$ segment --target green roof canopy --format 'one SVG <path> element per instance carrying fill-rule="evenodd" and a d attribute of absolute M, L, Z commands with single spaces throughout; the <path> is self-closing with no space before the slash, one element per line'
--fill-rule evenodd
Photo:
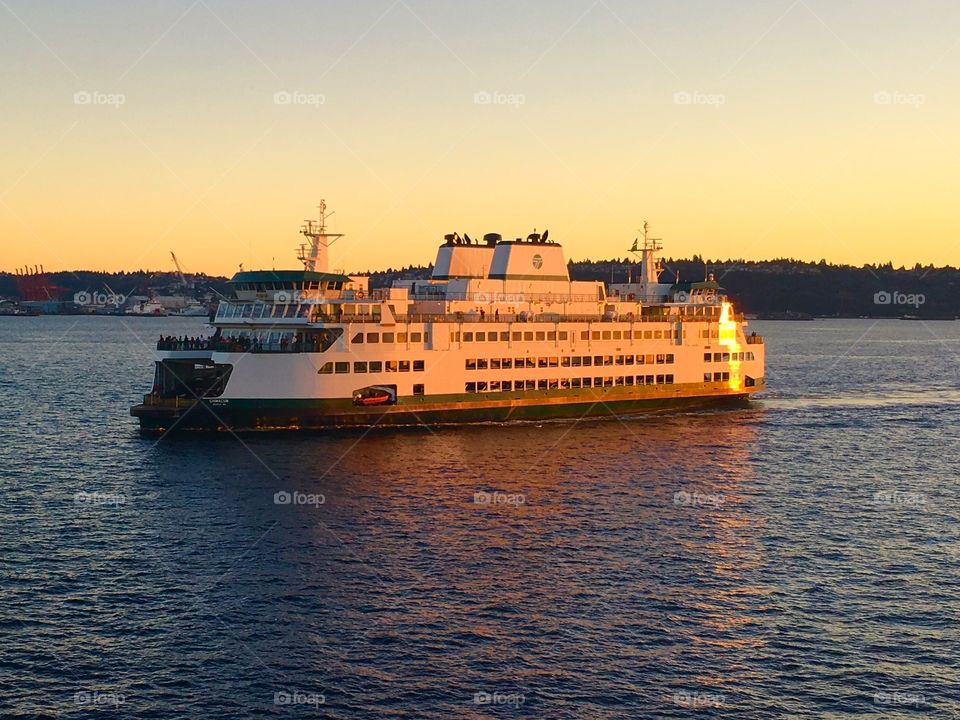
<path fill-rule="evenodd" d="M 270 283 L 303 282 L 350 282 L 351 278 L 345 275 L 334 273 L 325 273 L 300 270 L 264 270 L 260 271 L 245 271 L 236 273 L 229 282 L 233 284 L 240 283 Z"/>

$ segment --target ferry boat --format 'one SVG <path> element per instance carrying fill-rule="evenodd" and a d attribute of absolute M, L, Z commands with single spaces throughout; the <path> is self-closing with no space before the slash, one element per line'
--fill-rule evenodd
<path fill-rule="evenodd" d="M 153 389 L 131 411 L 144 431 L 163 432 L 175 429 L 250 430 L 421 425 L 630 415 L 662 411 L 745 405 L 751 395 L 764 389 L 764 339 L 750 331 L 712 275 L 702 282 L 661 283 L 660 241 L 649 238 L 647 224 L 631 250 L 640 257 L 640 276 L 622 284 L 571 280 L 561 245 L 544 233 L 508 240 L 491 232 L 478 241 L 455 233 L 444 236 L 430 279 L 398 281 L 388 288 L 369 288 L 367 278 L 328 270 L 329 246 L 343 235 L 326 231 L 326 206 L 321 202 L 319 220 L 306 222 L 301 231 L 307 240 L 298 253 L 303 269 L 240 271 L 231 280 L 234 297 L 219 304 L 208 339 L 161 338 L 156 350 Z"/>

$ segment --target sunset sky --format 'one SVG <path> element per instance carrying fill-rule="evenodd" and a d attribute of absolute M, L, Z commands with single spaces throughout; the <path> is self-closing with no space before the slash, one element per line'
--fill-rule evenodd
<path fill-rule="evenodd" d="M 153 2 L 37 2 L 0 1 L 0 88 L 3 161 L 0 170 L 0 270 L 42 263 L 46 269 L 171 270 L 171 249 L 190 270 L 229 275 L 239 267 L 294 267 L 299 225 L 324 197 L 334 214 L 332 228 L 347 235 L 332 251 L 332 266 L 353 271 L 427 263 L 446 232 L 513 237 L 548 228 L 573 259 L 623 257 L 646 218 L 669 256 L 772 258 L 782 256 L 858 264 L 872 262 L 960 264 L 960 83 L 960 4 L 953 2 L 778 0 L 766 2 L 571 0 L 261 2 L 216 0 Z"/>

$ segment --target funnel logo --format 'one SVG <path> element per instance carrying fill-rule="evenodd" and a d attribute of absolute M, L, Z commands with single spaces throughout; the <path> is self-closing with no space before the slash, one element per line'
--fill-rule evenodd
<path fill-rule="evenodd" d="M 543 264 L 543 257 L 539 254 L 533 255 L 532 263 L 534 268 L 538 270 L 542 268 Z"/>

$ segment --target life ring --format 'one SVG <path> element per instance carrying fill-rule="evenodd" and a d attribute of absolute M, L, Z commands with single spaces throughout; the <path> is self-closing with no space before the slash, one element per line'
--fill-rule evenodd
<path fill-rule="evenodd" d="M 357 290 L 355 293 L 355 297 L 358 299 L 362 299 L 366 296 L 364 292 L 361 288 L 361 290 Z"/>

